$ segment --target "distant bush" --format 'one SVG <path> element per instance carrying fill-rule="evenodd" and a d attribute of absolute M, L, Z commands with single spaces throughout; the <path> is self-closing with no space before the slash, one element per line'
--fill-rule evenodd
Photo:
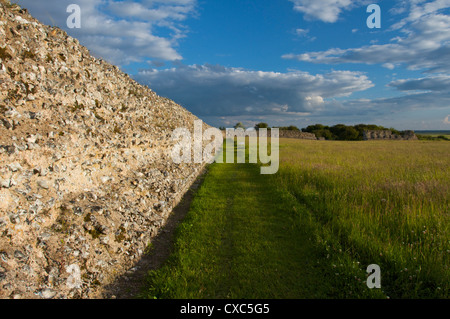
<path fill-rule="evenodd" d="M 428 135 L 423 135 L 417 134 L 417 136 L 419 140 L 432 141 L 442 141 L 440 140 L 450 141 L 450 138 L 447 137 L 443 135 L 436 136 Z"/>
<path fill-rule="evenodd" d="M 259 123 L 255 125 L 255 129 L 258 130 L 261 128 L 267 128 L 270 126 L 266 123 L 260 122 L 262 123 Z"/>
<path fill-rule="evenodd" d="M 245 130 L 245 127 L 242 122 L 238 122 L 234 127 L 236 129 L 241 128 Z"/>
<path fill-rule="evenodd" d="M 324 138 L 327 140 L 333 140 L 333 134 L 330 130 L 326 129 L 322 129 L 318 130 L 315 130 L 314 133 L 315 134 L 317 138 L 323 137 Z"/>
<path fill-rule="evenodd" d="M 299 128 L 293 125 L 280 127 L 273 126 L 279 130 L 296 131 L 300 131 L 308 133 L 313 133 L 318 138 L 324 138 L 327 140 L 356 141 L 360 141 L 364 140 L 364 131 L 373 130 L 387 130 L 402 137 L 405 133 L 394 128 L 388 128 L 373 124 L 361 124 L 350 126 L 342 124 L 338 124 L 333 126 L 329 126 L 321 124 L 314 124 L 300 130 Z M 419 139 L 428 140 L 450 140 L 446 136 L 441 136 L 432 138 L 431 136 L 423 136 L 420 138 L 418 134 Z M 267 128 L 271 127 L 266 123 L 262 122 L 255 125 L 254 128 L 257 130 L 261 128 Z M 233 127 L 236 128 L 241 128 L 245 129 L 245 126 L 240 122 Z"/>
<path fill-rule="evenodd" d="M 344 125 L 345 124 L 337 124 L 329 129 L 333 135 L 334 135 L 336 140 L 362 140 L 362 136 L 359 136 L 359 132 L 353 127 Z"/>
<path fill-rule="evenodd" d="M 292 125 L 291 126 L 283 127 L 278 127 L 279 130 L 284 130 L 295 131 L 299 131 L 301 130 L 297 127 Z"/>

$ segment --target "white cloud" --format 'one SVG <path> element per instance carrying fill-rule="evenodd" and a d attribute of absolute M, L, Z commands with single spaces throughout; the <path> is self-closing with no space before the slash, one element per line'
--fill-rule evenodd
<path fill-rule="evenodd" d="M 345 100 L 329 98 L 325 100 L 323 104 L 312 109 L 308 112 L 289 112 L 280 108 L 271 113 L 263 114 L 243 113 L 228 114 L 222 119 L 212 114 L 201 117 L 208 123 L 219 126 L 228 121 L 232 124 L 242 121 L 255 123 L 262 122 L 281 126 L 296 125 L 301 128 L 311 124 L 320 123 L 330 125 L 334 125 L 338 123 L 350 124 L 376 124 L 399 129 L 447 129 L 441 115 L 443 110 L 448 110 L 450 103 L 450 93 L 423 93 L 390 98 L 366 99 L 353 99 Z M 420 124 L 420 119 L 425 119 L 429 126 L 426 127 Z"/>
<path fill-rule="evenodd" d="M 439 12 L 440 9 L 450 6 L 450 0 L 438 0 L 431 3 L 424 4 L 421 0 L 413 5 L 409 16 L 402 21 L 402 31 L 406 34 L 392 39 L 391 43 L 370 45 L 357 48 L 341 49 L 334 48 L 324 51 L 303 53 L 301 54 L 284 54 L 283 58 L 315 63 L 333 64 L 346 63 L 381 64 L 389 68 L 395 65 L 405 65 L 407 68 L 417 70 L 425 70 L 430 73 L 437 72 L 450 72 L 450 16 Z"/>
<path fill-rule="evenodd" d="M 342 0 L 289 0 L 294 3 L 294 10 L 304 13 L 306 19 L 316 20 L 320 20 L 324 22 L 333 23 L 337 21 L 342 11 L 351 9 L 358 5 L 362 1 Z"/>
<path fill-rule="evenodd" d="M 392 29 L 398 29 L 404 27 L 407 23 L 416 21 L 424 16 L 434 14 L 438 12 L 443 9 L 450 7 L 450 0 L 438 0 L 427 2 L 422 1 L 424 0 L 401 0 L 392 10 L 391 8 L 391 13 L 396 14 L 405 13 L 403 12 L 410 11 L 408 16 L 392 26 Z"/>
<path fill-rule="evenodd" d="M 295 34 L 296 32 L 296 35 L 300 37 L 305 36 L 309 33 L 309 29 L 304 29 L 298 28 L 300 29 L 296 29 Z"/>
<path fill-rule="evenodd" d="M 309 118 L 313 119 L 313 122 L 333 125 L 337 123 L 352 124 L 366 123 L 375 124 L 402 129 L 426 129 L 419 123 L 419 119 L 425 119 L 431 125 L 428 129 L 445 129 L 442 117 L 438 114 L 442 114 L 442 110 L 448 110 L 450 105 L 450 93 L 446 92 L 425 92 L 396 97 L 388 98 L 366 99 L 353 99 L 341 101 L 337 100 L 332 100 L 326 101 L 324 106 L 321 111 L 313 113 Z"/>
<path fill-rule="evenodd" d="M 349 96 L 354 92 L 366 90 L 374 85 L 364 74 L 359 72 L 343 71 L 334 71 L 327 74 L 321 74 L 313 75 L 306 72 L 294 71 L 283 73 L 272 72 L 252 71 L 239 68 L 229 68 L 218 65 L 206 65 L 181 66 L 169 69 L 141 71 L 136 77 L 139 82 L 147 84 L 159 94 L 171 98 L 199 116 L 226 116 L 249 115 L 255 116 L 262 115 L 279 115 L 302 116 L 310 112 L 316 112 L 324 107 L 326 99 Z"/>
<path fill-rule="evenodd" d="M 196 0 L 145 0 L 138 2 L 127 0 L 123 1 L 105 0 L 78 0 L 77 4 L 81 7 L 81 15 L 82 25 L 81 29 L 67 29 L 66 20 L 69 14 L 65 12 L 67 7 L 74 0 L 48 0 L 44 1 L 28 0 L 19 0 L 18 3 L 29 10 L 31 14 L 44 23 L 58 26 L 67 31 L 69 35 L 76 37 L 80 42 L 91 50 L 95 56 L 99 56 L 112 63 L 119 65 L 124 65 L 132 62 L 150 59 L 169 61 L 175 61 L 183 58 L 177 51 L 178 40 L 186 36 L 186 29 L 182 22 L 188 17 L 195 14 Z"/>
<path fill-rule="evenodd" d="M 107 9 L 114 13 L 115 16 L 134 19 L 138 18 L 147 21 L 151 21 L 155 23 L 173 20 L 183 21 L 191 14 L 195 6 L 195 2 L 191 1 L 145 1 L 141 3 L 128 0 L 126 1 L 117 2 L 113 1 L 108 3 Z"/>
<path fill-rule="evenodd" d="M 395 67 L 395 65 L 391 63 L 384 63 L 382 66 L 390 70 L 393 70 Z"/>
<path fill-rule="evenodd" d="M 411 120 L 418 116 L 448 109 L 450 105 L 450 93 L 446 88 L 447 77 L 440 76 L 394 81 L 388 85 L 412 94 L 396 97 L 369 99 L 361 99 L 341 98 L 351 96 L 353 92 L 364 91 L 374 85 L 363 73 L 347 71 L 336 71 L 325 74 L 314 74 L 298 71 L 292 71 L 284 73 L 253 71 L 237 68 L 230 68 L 218 65 L 192 65 L 162 70 L 147 70 L 139 73 L 137 80 L 150 86 L 159 94 L 172 99 L 179 103 L 211 125 L 226 125 L 241 122 L 249 123 L 266 122 L 272 125 L 307 125 L 306 118 L 314 122 L 328 124 L 344 123 L 348 124 L 369 123 L 394 126 L 395 121 L 402 123 L 400 129 L 415 129 L 407 124 L 407 117 Z M 427 90 L 430 86 L 435 90 Z M 443 125 L 441 117 L 439 125 Z"/>

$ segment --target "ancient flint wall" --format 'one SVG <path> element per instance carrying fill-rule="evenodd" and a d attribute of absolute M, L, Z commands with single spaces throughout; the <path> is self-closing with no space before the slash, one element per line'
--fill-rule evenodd
<path fill-rule="evenodd" d="M 412 131 L 405 131 L 403 135 L 404 136 L 392 133 L 392 131 L 388 130 L 368 130 L 363 132 L 363 136 L 364 140 L 416 140 L 418 139 L 414 132 Z"/>
<path fill-rule="evenodd" d="M 90 55 L 88 50 L 60 29 L 43 25 L 21 8 L 0 0 L 0 298 L 86 298 L 99 296 L 100 289 L 134 266 L 167 219 L 173 208 L 201 171 L 205 164 L 175 164 L 171 158 L 171 151 L 176 142 L 171 139 L 173 129 L 184 126 L 193 132 L 195 116 L 169 99 L 160 97 L 148 87 L 140 85 L 116 67 Z"/>

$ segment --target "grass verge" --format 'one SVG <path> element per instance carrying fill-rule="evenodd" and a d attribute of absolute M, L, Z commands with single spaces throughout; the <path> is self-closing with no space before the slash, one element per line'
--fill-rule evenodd
<path fill-rule="evenodd" d="M 194 199 L 187 217 L 177 230 L 174 252 L 163 267 L 148 274 L 146 286 L 140 297 L 147 298 L 192 299 L 257 299 L 272 298 L 276 299 L 319 298 L 327 298 L 349 296 L 361 296 L 384 297 L 380 291 L 370 291 L 364 283 L 365 273 L 358 268 L 352 272 L 362 279 L 354 283 L 353 287 L 344 293 L 339 288 L 349 288 L 344 277 L 339 277 L 329 265 L 326 251 L 315 244 L 314 232 L 308 219 L 309 214 L 305 213 L 306 207 L 299 204 L 293 196 L 278 189 L 273 176 L 260 174 L 260 166 L 253 164 L 214 164 L 209 167 L 209 172 Z"/>

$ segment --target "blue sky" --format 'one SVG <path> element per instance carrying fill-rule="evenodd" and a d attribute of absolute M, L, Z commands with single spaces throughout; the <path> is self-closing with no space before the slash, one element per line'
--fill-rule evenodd
<path fill-rule="evenodd" d="M 404 129 L 450 129 L 450 0 L 425 1 L 421 0 L 373 1 L 355 0 L 141 0 L 19 0 L 18 2 L 44 23 L 59 26 L 75 37 L 95 55 L 117 65 L 140 83 L 147 85 L 160 95 L 173 99 L 211 125 L 229 127 L 240 121 L 249 126 L 263 121 L 273 126 L 296 125 L 301 128 L 316 123 L 332 125 L 340 123 L 349 124 L 369 123 Z M 367 5 L 377 3 L 381 9 L 381 29 L 368 29 L 366 22 L 370 14 L 366 12 Z M 73 3 L 81 7 L 81 29 L 67 28 L 67 6 Z"/>

